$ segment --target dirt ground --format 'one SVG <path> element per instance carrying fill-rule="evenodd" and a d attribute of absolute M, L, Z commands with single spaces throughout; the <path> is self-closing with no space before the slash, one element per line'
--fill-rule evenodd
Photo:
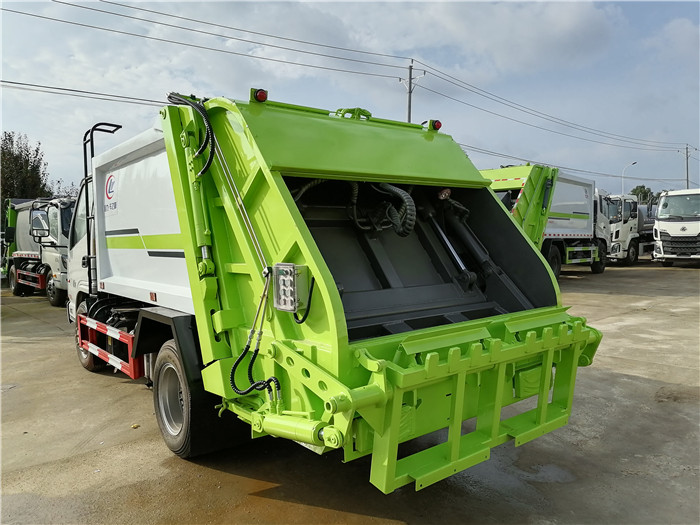
<path fill-rule="evenodd" d="M 555 524 L 565 523 L 700 524 L 700 267 L 688 264 L 665 268 L 646 260 L 630 268 L 611 266 L 600 276 L 576 267 L 565 267 L 560 280 L 563 303 L 605 334 L 593 365 L 579 370 L 571 424 L 515 449 L 510 442 L 492 451 L 492 459 L 420 491 L 408 485 L 385 497 L 369 483 L 369 461 L 365 458 L 344 465 L 339 454 L 320 456 L 283 439 L 263 438 L 237 449 L 192 461 L 179 460 L 163 444 L 154 416 L 152 394 L 143 383 L 112 372 L 90 373 L 81 368 L 75 355 L 73 332 L 63 309 L 51 307 L 44 296 L 17 298 L 2 289 L 1 336 L 2 507 L 0 521 L 4 524 L 74 523 L 96 524 L 315 523 L 409 523 L 498 523 Z"/>

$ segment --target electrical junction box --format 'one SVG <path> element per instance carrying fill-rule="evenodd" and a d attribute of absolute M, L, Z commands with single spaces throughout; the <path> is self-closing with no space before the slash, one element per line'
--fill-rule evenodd
<path fill-rule="evenodd" d="M 273 268 L 273 283 L 274 305 L 275 309 L 287 312 L 295 312 L 305 309 L 307 305 L 308 293 L 308 270 L 306 266 L 289 263 L 277 263 Z"/>

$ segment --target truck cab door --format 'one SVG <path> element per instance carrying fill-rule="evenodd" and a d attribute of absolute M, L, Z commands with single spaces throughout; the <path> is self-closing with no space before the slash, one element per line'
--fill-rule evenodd
<path fill-rule="evenodd" d="M 75 208 L 69 231 L 68 240 L 67 266 L 68 280 L 68 296 L 69 300 L 68 309 L 70 318 L 75 320 L 75 311 L 82 296 L 88 293 L 89 288 L 88 277 L 88 270 L 86 265 L 88 250 L 88 218 L 92 213 L 93 203 L 91 185 L 83 182 Z"/>

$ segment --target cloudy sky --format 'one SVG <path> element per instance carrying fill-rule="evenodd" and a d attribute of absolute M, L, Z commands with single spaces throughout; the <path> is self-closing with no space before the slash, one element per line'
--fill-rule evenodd
<path fill-rule="evenodd" d="M 18 2 L 2 1 L 2 130 L 22 133 L 42 145 L 51 178 L 77 183 L 82 175 L 82 135 L 98 120 L 124 125 L 115 136 L 99 136 L 97 153 L 150 127 L 167 92 L 247 100 L 250 87 L 265 87 L 273 100 L 330 109 L 362 106 L 381 118 L 407 120 L 407 71 L 412 59 L 416 81 L 412 95 L 412 122 L 440 118 L 444 131 L 461 144 L 479 170 L 532 161 L 566 168 L 573 174 L 596 180 L 598 187 L 618 194 L 623 170 L 626 190 L 643 183 L 655 190 L 685 188 L 687 144 L 690 188 L 700 187 L 700 39 L 698 2 L 353 2 L 131 2 L 127 0 Z"/>

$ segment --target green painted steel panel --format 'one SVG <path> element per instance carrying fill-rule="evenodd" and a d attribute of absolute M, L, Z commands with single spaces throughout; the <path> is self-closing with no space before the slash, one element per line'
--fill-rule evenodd
<path fill-rule="evenodd" d="M 474 167 L 463 151 L 450 136 L 413 125 L 382 120 L 344 118 L 324 110 L 311 111 L 293 106 L 277 104 L 237 104 L 268 167 L 275 171 L 304 174 L 322 174 L 328 178 L 345 178 L 402 183 L 409 181 L 413 183 L 462 187 L 485 187 L 489 184 Z"/>

